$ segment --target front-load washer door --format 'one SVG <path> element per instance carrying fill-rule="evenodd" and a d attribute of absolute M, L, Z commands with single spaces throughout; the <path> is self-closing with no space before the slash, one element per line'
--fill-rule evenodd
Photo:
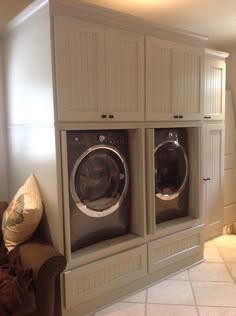
<path fill-rule="evenodd" d="M 188 161 L 186 152 L 182 145 L 178 141 L 174 140 L 167 140 L 159 144 L 155 149 L 155 196 L 163 200 L 171 200 L 176 198 L 184 189 L 187 183 L 188 177 Z"/>
<path fill-rule="evenodd" d="M 101 217 L 109 215 L 118 209 L 122 203 L 128 189 L 129 180 L 129 176 L 127 164 L 121 153 L 116 149 L 107 145 L 98 145 L 90 148 L 81 155 L 77 160 L 73 168 L 70 179 L 70 188 L 72 197 L 78 209 L 87 215 L 93 217 Z"/>

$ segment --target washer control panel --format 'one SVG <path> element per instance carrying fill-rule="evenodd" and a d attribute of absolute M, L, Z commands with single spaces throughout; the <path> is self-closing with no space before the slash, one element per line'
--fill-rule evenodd
<path fill-rule="evenodd" d="M 121 144 L 125 144 L 125 140 L 123 136 L 119 135 L 109 135 L 99 134 L 97 138 L 99 143 L 102 144 L 107 144 L 114 145 Z"/>

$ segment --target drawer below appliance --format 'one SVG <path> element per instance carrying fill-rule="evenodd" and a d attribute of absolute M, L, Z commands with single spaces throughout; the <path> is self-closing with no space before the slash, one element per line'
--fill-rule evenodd
<path fill-rule="evenodd" d="M 183 260 L 201 251 L 203 243 L 202 240 L 202 227 L 197 227 L 181 232 L 153 241 L 148 244 L 148 272 L 151 273 L 167 267 L 167 266 L 175 263 L 181 260 Z"/>
<path fill-rule="evenodd" d="M 67 309 L 75 306 L 109 292 L 146 275 L 147 273 L 147 246 L 145 245 L 105 258 L 89 264 L 64 273 L 65 295 L 65 306 Z"/>

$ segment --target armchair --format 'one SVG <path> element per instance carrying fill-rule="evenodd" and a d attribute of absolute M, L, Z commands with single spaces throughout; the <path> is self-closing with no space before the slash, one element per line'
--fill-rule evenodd
<path fill-rule="evenodd" d="M 60 315 L 60 296 L 59 277 L 61 272 L 65 269 L 66 263 L 66 258 L 50 245 L 41 240 L 36 231 L 31 239 L 19 246 L 18 250 L 23 268 L 32 270 L 32 290 L 29 296 L 29 302 L 25 305 L 12 316 L 34 315 L 37 316 L 56 316 Z M 0 226 L 2 223 L 2 216 L 4 211 L 8 205 L 6 202 L 0 202 Z M 0 244 L 4 243 L 1 228 L 0 231 Z"/>

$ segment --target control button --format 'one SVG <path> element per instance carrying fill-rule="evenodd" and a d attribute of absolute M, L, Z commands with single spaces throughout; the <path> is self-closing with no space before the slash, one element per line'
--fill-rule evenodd
<path fill-rule="evenodd" d="M 98 138 L 101 143 L 105 141 L 105 139 L 106 139 L 104 135 L 99 135 L 99 138 Z"/>
<path fill-rule="evenodd" d="M 78 142 L 80 140 L 78 139 L 80 138 L 76 137 L 74 138 L 75 142 Z"/>

